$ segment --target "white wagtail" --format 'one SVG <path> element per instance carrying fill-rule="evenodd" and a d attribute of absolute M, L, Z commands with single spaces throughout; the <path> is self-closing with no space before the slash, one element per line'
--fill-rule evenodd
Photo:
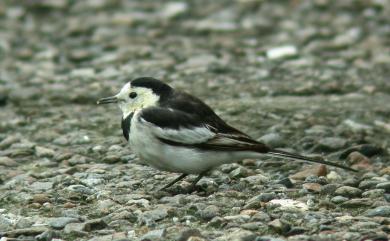
<path fill-rule="evenodd" d="M 125 84 L 118 94 L 114 96 L 100 99 L 96 104 L 118 103 L 123 115 L 121 124 L 124 136 L 129 143 L 134 153 L 144 162 L 158 169 L 183 174 L 162 188 L 167 188 L 184 178 L 189 174 L 199 174 L 190 187 L 193 189 L 198 181 L 210 170 L 222 164 L 231 163 L 250 158 L 260 158 L 265 155 L 294 159 L 324 164 L 341 168 L 352 171 L 356 170 L 339 164 L 303 156 L 296 154 L 274 149 L 253 139 L 249 136 L 229 125 L 224 121 L 207 105 L 199 99 L 187 93 L 178 91 L 159 80 L 148 77 L 141 77 L 133 80 Z"/>

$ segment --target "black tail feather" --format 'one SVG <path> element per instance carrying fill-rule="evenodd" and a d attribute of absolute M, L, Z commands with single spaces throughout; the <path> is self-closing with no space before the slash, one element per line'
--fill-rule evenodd
<path fill-rule="evenodd" d="M 340 168 L 344 169 L 349 171 L 358 172 L 358 170 L 342 165 L 335 163 L 327 161 L 317 159 L 309 157 L 302 156 L 297 154 L 287 152 L 273 149 L 267 153 L 277 157 L 285 157 L 299 160 L 317 163 L 323 164 Z"/>

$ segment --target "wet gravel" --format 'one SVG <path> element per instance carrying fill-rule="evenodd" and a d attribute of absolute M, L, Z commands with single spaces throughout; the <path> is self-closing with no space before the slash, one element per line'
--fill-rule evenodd
<path fill-rule="evenodd" d="M 312 1 L 131 1 L 88 0 L 0 1 L 0 236 L 25 240 L 180 240 L 289 241 L 314 240 L 387 240 L 390 232 L 390 170 L 389 165 L 390 103 L 390 1 L 320 0 Z M 164 192 L 157 190 L 178 174 L 157 171 L 142 164 L 132 153 L 121 134 L 119 109 L 96 106 L 96 99 L 115 93 L 127 80 L 140 76 L 154 76 L 202 98 L 230 123 L 271 146 L 314 156 L 324 156 L 329 160 L 349 165 L 361 171 L 357 174 L 334 168 L 276 159 L 247 160 L 217 168 L 199 182 L 196 193 L 183 193 L 193 176 Z"/>

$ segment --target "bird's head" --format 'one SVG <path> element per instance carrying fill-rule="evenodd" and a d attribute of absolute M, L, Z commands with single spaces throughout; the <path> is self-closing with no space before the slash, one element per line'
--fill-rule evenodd
<path fill-rule="evenodd" d="M 168 85 L 156 79 L 148 77 L 141 77 L 133 80 L 125 84 L 122 88 L 119 93 L 113 96 L 109 97 L 103 98 L 97 101 L 97 104 L 101 104 L 118 103 L 119 106 L 123 114 L 123 118 L 126 118 L 129 114 L 141 109 L 149 107 L 158 105 L 159 101 L 163 100 L 171 94 L 172 88 Z"/>

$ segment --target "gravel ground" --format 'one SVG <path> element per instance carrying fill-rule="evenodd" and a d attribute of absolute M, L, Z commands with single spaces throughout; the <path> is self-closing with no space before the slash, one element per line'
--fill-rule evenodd
<path fill-rule="evenodd" d="M 390 232 L 390 173 L 389 160 L 390 108 L 390 2 L 386 0 L 366 0 L 216 1 L 194 0 L 185 2 L 105 0 L 31 0 L 21 1 L 3 0 L 0 6 L 0 236 L 25 240 L 174 240 L 289 241 L 314 240 L 387 240 Z M 361 170 L 359 175 L 330 167 L 276 159 L 246 160 L 239 163 L 221 166 L 202 179 L 194 193 L 183 194 L 192 177 L 165 192 L 157 190 L 178 174 L 157 171 L 141 164 L 131 151 L 121 134 L 119 109 L 113 106 L 96 106 L 96 99 L 115 93 L 128 80 L 140 76 L 153 76 L 201 97 L 231 124 L 272 146 L 308 155 L 322 155 L 329 159 Z"/>

